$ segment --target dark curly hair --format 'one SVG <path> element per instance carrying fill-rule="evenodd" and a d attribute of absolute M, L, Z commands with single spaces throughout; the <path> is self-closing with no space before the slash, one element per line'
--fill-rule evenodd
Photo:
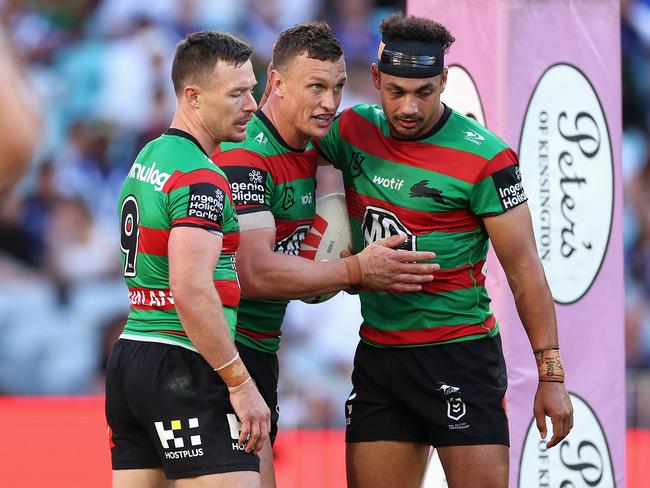
<path fill-rule="evenodd" d="M 441 24 L 426 18 L 413 16 L 406 16 L 399 12 L 383 20 L 380 26 L 380 31 L 384 39 L 394 41 L 419 41 L 426 42 L 437 41 L 441 43 L 446 52 L 455 40 L 446 27 Z"/>

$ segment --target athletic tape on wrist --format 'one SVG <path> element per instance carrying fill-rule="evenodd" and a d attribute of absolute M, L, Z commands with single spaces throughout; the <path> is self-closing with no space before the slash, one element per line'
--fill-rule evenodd
<path fill-rule="evenodd" d="M 253 381 L 254 384 L 254 381 L 250 375 L 249 377 L 240 384 L 236 386 L 232 387 L 228 387 L 228 389 L 229 393 L 234 393 L 240 390 L 247 384 L 252 381 Z"/>
<path fill-rule="evenodd" d="M 534 353 L 538 369 L 539 381 L 548 382 L 564 382 L 564 371 L 559 349 L 559 347 L 551 347 L 537 350 Z"/>
<path fill-rule="evenodd" d="M 223 369 L 235 362 L 240 356 L 239 352 L 237 352 L 234 356 L 233 358 L 232 358 L 228 361 L 220 366 L 216 368 L 214 368 L 214 371 L 218 372 Z"/>
<path fill-rule="evenodd" d="M 241 358 L 237 357 L 234 362 L 224 367 L 217 372 L 228 388 L 234 388 L 243 384 L 250 376 Z"/>
<path fill-rule="evenodd" d="M 353 255 L 343 259 L 345 264 L 349 283 L 352 286 L 357 286 L 362 285 L 363 279 L 359 259 L 357 255 Z"/>

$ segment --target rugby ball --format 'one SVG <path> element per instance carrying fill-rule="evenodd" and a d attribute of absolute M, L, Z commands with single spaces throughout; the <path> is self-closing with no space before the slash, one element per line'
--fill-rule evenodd
<path fill-rule="evenodd" d="M 311 227 L 301 245 L 299 255 L 309 259 L 320 261 L 339 259 L 342 251 L 348 249 L 352 239 L 344 193 L 331 193 L 318 198 L 315 205 L 316 214 Z M 337 292 L 301 300 L 307 303 L 320 303 L 333 297 Z"/>

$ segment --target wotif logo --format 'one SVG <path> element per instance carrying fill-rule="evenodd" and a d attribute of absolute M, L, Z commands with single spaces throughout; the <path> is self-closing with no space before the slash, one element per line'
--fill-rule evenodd
<path fill-rule="evenodd" d="M 386 178 L 377 175 L 373 175 L 373 183 L 383 187 L 397 190 L 401 189 L 404 183 L 404 179 Z"/>
<path fill-rule="evenodd" d="M 135 162 L 130 171 L 128 177 L 136 179 L 140 181 L 154 185 L 155 191 L 161 191 L 164 185 L 169 178 L 170 174 L 158 171 L 155 161 L 151 167 L 146 166 L 139 163 Z"/>
<path fill-rule="evenodd" d="M 539 255 L 544 266 L 555 301 L 565 304 L 576 302 L 586 294 L 598 275 L 608 246 L 613 216 L 613 159 L 609 130 L 598 95 L 585 75 L 575 67 L 567 64 L 558 64 L 550 67 L 542 76 L 530 100 L 522 131 L 520 151 L 521 170 L 532 216 Z"/>

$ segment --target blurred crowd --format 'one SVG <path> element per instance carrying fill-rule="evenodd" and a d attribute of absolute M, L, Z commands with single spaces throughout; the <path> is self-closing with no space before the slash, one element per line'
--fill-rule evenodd
<path fill-rule="evenodd" d="M 648 81 L 650 74 L 650 0 L 623 0 L 621 4 L 621 20 L 623 119 L 623 169 L 625 205 L 624 217 L 625 281 L 626 311 L 626 353 L 628 369 L 628 403 L 629 423 L 635 425 L 650 426 L 650 118 L 650 85 Z"/>
<path fill-rule="evenodd" d="M 26 62 L 30 95 L 41 109 L 45 123 L 30 170 L 14 193 L 0 204 L 0 375 L 0 394 L 77 394 L 103 391 L 102 372 L 111 346 L 120 331 L 128 311 L 127 293 L 120 274 L 116 202 L 122 182 L 140 147 L 168 127 L 175 101 L 169 75 L 174 46 L 186 33 L 207 28 L 232 32 L 251 43 L 255 48 L 254 63 L 261 91 L 273 43 L 280 30 L 309 19 L 327 19 L 345 48 L 349 79 L 341 109 L 360 101 L 377 101 L 370 83 L 368 66 L 376 54 L 378 24 L 391 12 L 404 9 L 404 0 L 163 0 L 142 3 L 128 0 L 0 0 L 0 27 Z M 650 426 L 650 411 L 643 411 L 650 392 L 650 300 L 650 82 L 650 0 L 622 0 L 621 9 L 623 88 L 623 157 L 625 193 L 626 339 L 630 388 L 628 410 L 632 423 Z M 343 426 L 342 404 L 350 387 L 349 378 L 360 318 L 357 298 L 342 294 L 319 306 L 292 302 L 284 327 L 280 384 L 281 426 Z M 321 191 L 334 189 L 340 184 L 334 171 L 319 174 Z"/>
<path fill-rule="evenodd" d="M 116 203 L 122 183 L 137 152 L 147 142 L 162 133 L 169 124 L 175 103 L 170 74 L 174 45 L 188 33 L 206 28 L 232 32 L 255 46 L 253 61 L 261 91 L 274 40 L 281 31 L 304 20 L 327 20 L 344 46 L 350 79 L 342 106 L 375 99 L 368 70 L 378 45 L 378 24 L 389 14 L 404 7 L 404 2 L 385 0 L 161 0 L 141 3 L 130 0 L 0 0 L 0 28 L 26 63 L 29 95 L 41 109 L 44 123 L 32 165 L 17 189 L 0 204 L 0 363 L 0 394 L 78 394 L 103 391 L 103 369 L 111 346 L 123 326 L 128 309 L 127 292 L 120 275 L 119 254 L 120 250 Z M 281 354 L 282 374 L 280 390 L 283 426 L 343 426 L 342 403 L 348 391 L 352 357 L 360 321 L 357 298 L 340 296 L 323 305 L 294 304 L 289 311 Z M 332 171 L 322 175 L 322 186 L 330 190 L 341 184 Z"/>

